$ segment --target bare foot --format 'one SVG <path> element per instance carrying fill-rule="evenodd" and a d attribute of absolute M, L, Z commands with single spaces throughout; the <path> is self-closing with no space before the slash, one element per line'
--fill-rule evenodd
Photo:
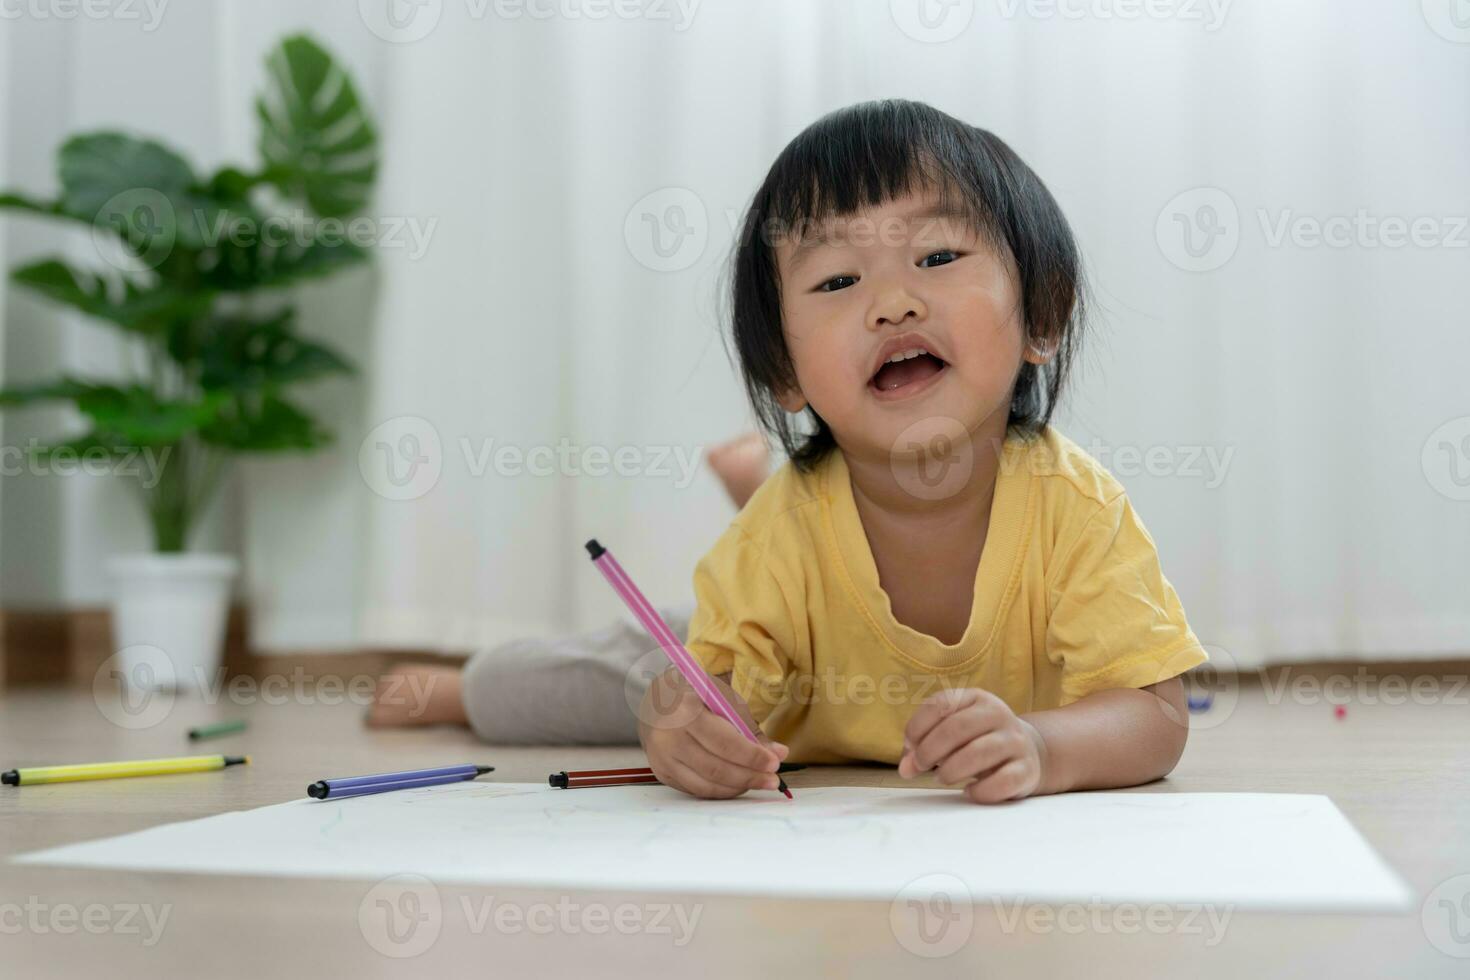
<path fill-rule="evenodd" d="M 737 508 L 742 508 L 749 499 L 769 475 L 769 454 L 766 444 L 758 433 L 748 432 L 734 439 L 710 448 L 706 455 L 709 464 L 721 481 Z"/>
<path fill-rule="evenodd" d="M 462 701 L 462 670 L 458 667 L 411 663 L 401 663 L 393 666 L 380 677 L 366 719 L 367 725 L 377 727 L 393 727 L 444 724 L 469 725 Z"/>

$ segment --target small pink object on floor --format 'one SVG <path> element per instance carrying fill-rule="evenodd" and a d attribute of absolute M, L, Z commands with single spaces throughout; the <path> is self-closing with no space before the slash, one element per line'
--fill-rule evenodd
<path fill-rule="evenodd" d="M 1334 714 L 1337 719 L 1343 719 L 1346 715 L 1346 707 L 1340 704 L 1334 707 Z"/>

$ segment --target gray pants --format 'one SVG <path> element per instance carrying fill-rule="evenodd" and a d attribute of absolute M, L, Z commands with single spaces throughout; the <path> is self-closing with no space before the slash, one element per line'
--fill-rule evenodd
<path fill-rule="evenodd" d="M 669 666 L 668 658 L 642 627 L 622 620 L 614 625 L 592 633 L 552 639 L 530 638 L 513 641 L 474 655 L 465 666 L 462 682 L 464 708 L 476 735 L 487 743 L 507 745 L 638 745 L 636 709 L 653 678 Z M 686 640 L 693 605 L 658 610 L 680 641 Z"/>

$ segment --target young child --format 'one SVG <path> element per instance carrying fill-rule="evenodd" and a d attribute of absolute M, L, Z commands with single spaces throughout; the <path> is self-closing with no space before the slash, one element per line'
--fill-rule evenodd
<path fill-rule="evenodd" d="M 778 761 L 896 763 L 903 778 L 930 771 L 977 803 L 994 803 L 1035 794 L 1139 784 L 1170 772 L 1186 744 L 1187 714 L 1179 674 L 1207 659 L 1123 489 L 1099 464 L 1047 425 L 1078 345 L 1085 303 L 1078 251 L 1066 220 L 1040 179 L 999 138 L 921 103 L 892 100 L 853 106 L 819 119 L 783 149 L 753 198 L 733 260 L 732 332 L 748 392 L 763 426 L 779 438 L 790 460 L 759 489 L 695 571 L 696 608 L 686 646 L 764 733 L 756 746 L 707 708 L 672 667 L 654 680 L 640 712 L 639 736 L 660 781 L 700 797 L 732 797 L 754 788 L 776 788 Z"/>
<path fill-rule="evenodd" d="M 921 103 L 892 100 L 855 105 L 817 120 L 783 149 L 752 200 L 732 262 L 732 332 L 748 393 L 763 427 L 778 439 L 790 459 L 756 491 L 694 573 L 696 604 L 686 645 L 762 735 L 756 746 L 706 708 L 674 668 L 654 678 L 637 711 L 636 732 L 660 780 L 693 795 L 720 799 L 776 785 L 779 761 L 895 763 L 905 779 L 929 770 L 976 802 L 993 803 L 1040 793 L 1138 784 L 1167 774 L 1183 752 L 1188 725 L 1180 674 L 1207 659 L 1159 565 L 1155 547 L 1120 486 L 1099 464 L 1048 425 L 1080 340 L 1085 307 L 1079 255 L 1065 217 L 1038 177 L 999 138 Z M 514 702 L 531 740 L 576 742 L 582 720 L 529 671 L 499 671 L 502 703 Z M 630 666 L 652 646 L 632 628 L 563 646 L 548 662 L 563 672 L 614 662 Z M 599 703 L 624 699 L 624 679 L 610 671 Z M 471 718 L 476 700 L 467 678 L 462 697 Z"/>

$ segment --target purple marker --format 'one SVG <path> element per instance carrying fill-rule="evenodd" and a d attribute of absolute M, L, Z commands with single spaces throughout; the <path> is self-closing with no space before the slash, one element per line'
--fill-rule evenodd
<path fill-rule="evenodd" d="M 494 770 L 492 766 L 460 765 L 456 766 L 351 777 L 320 780 L 307 787 L 308 796 L 317 799 L 335 799 L 470 780 Z"/>

